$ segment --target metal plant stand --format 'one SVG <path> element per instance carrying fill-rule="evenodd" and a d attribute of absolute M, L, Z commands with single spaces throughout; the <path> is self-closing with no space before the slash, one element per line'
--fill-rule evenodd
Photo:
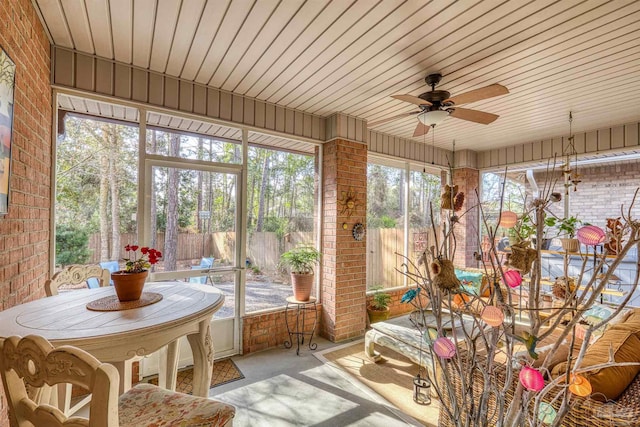
<path fill-rule="evenodd" d="M 317 325 L 317 313 L 316 298 L 312 297 L 307 301 L 298 301 L 292 296 L 286 298 L 287 303 L 285 311 L 285 319 L 289 340 L 284 342 L 285 348 L 291 348 L 293 344 L 293 337 L 295 336 L 297 345 L 296 354 L 299 355 L 300 345 L 304 345 L 306 336 L 308 335 L 308 346 L 310 350 L 314 350 L 318 347 L 316 343 L 312 343 L 312 339 Z M 313 321 L 313 326 L 310 332 L 305 332 L 306 311 L 312 311 Z M 295 310 L 295 323 L 290 326 L 289 319 L 289 310 Z"/>

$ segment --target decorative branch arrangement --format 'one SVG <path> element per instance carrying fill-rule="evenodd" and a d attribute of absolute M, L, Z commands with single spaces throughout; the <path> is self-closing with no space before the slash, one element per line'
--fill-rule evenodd
<path fill-rule="evenodd" d="M 612 347 L 602 363 L 586 367 L 583 362 L 593 336 L 600 333 L 614 318 L 619 317 L 637 288 L 640 277 L 638 266 L 624 300 L 607 315 L 592 324 L 585 324 L 584 320 L 595 305 L 624 258 L 633 248 L 640 249 L 640 222 L 631 215 L 638 193 L 637 189 L 630 205 L 615 225 L 615 252 L 606 245 L 603 253 L 596 253 L 595 246 L 606 242 L 605 232 L 594 226 L 585 226 L 577 231 L 577 237 L 588 249 L 587 253 L 577 253 L 582 260 L 578 274 L 570 278 L 566 251 L 564 266 L 564 279 L 554 284 L 560 297 L 551 307 L 543 301 L 543 283 L 540 258 L 542 239 L 537 239 L 534 246 L 527 240 L 512 248 L 507 258 L 495 246 L 497 224 L 489 223 L 481 205 L 477 205 L 491 244 L 488 254 L 481 254 L 483 279 L 489 286 L 489 297 L 482 297 L 480 292 L 464 286 L 456 276 L 452 260 L 456 245 L 454 231 L 461 216 L 452 209 L 455 203 L 449 203 L 450 214 L 443 229 L 442 240 L 424 252 L 416 262 L 407 258 L 403 273 L 418 287 L 408 291 L 401 300 L 416 307 L 411 318 L 424 340 L 424 359 L 432 384 L 431 388 L 440 401 L 440 426 L 502 426 L 621 425 L 615 423 L 636 422 L 640 412 L 634 413 L 594 392 L 588 379 L 590 373 L 607 368 L 640 364 L 640 360 L 619 362 Z M 538 236 L 545 236 L 545 222 L 550 204 L 559 200 L 551 185 L 543 188 L 542 195 L 530 202 L 526 213 Z M 551 364 L 559 355 L 563 369 L 556 373 Z"/>

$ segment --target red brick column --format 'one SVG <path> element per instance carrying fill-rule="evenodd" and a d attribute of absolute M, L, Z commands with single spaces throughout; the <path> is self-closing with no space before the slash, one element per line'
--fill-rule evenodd
<path fill-rule="evenodd" d="M 465 194 L 464 204 L 461 210 L 456 213 L 460 216 L 459 224 L 454 229 L 456 240 L 456 250 L 454 260 L 454 265 L 462 267 L 477 267 L 479 262 L 474 259 L 474 252 L 479 251 L 479 210 L 477 206 L 479 202 L 476 195 L 476 190 L 479 186 L 479 171 L 476 169 L 466 168 L 454 169 L 453 180 L 453 184 L 459 186 L 458 190 Z"/>
<path fill-rule="evenodd" d="M 9 212 L 7 216 L 0 216 L 0 311 L 19 304 L 44 297 L 44 283 L 49 274 L 49 228 L 51 204 L 51 153 L 52 149 L 51 126 L 50 43 L 30 0 L 0 0 L 0 44 L 16 65 L 13 118 L 12 159 L 10 183 Z M 0 427 L 9 425 L 6 403 L 3 390 L 0 386 Z"/>
<path fill-rule="evenodd" d="M 356 241 L 352 235 L 353 225 L 358 222 L 366 224 L 367 145 L 340 139 L 336 139 L 323 144 L 323 179 L 322 274 L 322 335 L 334 342 L 364 335 L 366 323 L 366 237 L 361 241 Z M 356 208 L 349 218 L 346 213 L 341 213 L 342 207 L 339 202 L 342 198 L 342 192 L 354 191 L 358 203 Z M 343 223 L 347 224 L 346 230 L 342 227 Z"/>

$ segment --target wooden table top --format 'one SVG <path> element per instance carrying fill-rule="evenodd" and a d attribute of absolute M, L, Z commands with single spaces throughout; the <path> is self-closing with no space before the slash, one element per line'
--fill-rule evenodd
<path fill-rule="evenodd" d="M 224 295 L 220 290 L 211 286 L 179 282 L 150 282 L 145 285 L 145 290 L 162 294 L 164 299 L 154 304 L 134 309 L 119 311 L 92 311 L 86 308 L 87 303 L 116 293 L 112 286 L 100 288 L 76 290 L 22 304 L 0 312 L 0 337 L 19 335 L 37 334 L 53 341 L 62 341 L 66 344 L 71 344 L 75 341 L 116 336 L 120 339 L 128 337 L 135 339 L 141 331 L 149 332 L 169 326 L 173 328 L 189 323 L 219 309 L 224 302 Z"/>

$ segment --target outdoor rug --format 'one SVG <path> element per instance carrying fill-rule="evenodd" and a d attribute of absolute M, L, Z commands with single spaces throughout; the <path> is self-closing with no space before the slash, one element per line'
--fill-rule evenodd
<path fill-rule="evenodd" d="M 382 354 L 384 360 L 378 363 L 374 363 L 367 358 L 364 352 L 364 341 L 342 346 L 332 351 L 325 352 L 319 357 L 324 357 L 328 362 L 346 373 L 379 395 L 402 412 L 412 417 L 427 426 L 437 426 L 438 421 L 439 407 L 437 399 L 433 398 L 430 405 L 419 405 L 413 401 L 413 379 L 418 371 L 418 366 L 405 357 L 385 347 L 376 346 L 376 350 Z"/>
<path fill-rule="evenodd" d="M 210 387 L 214 387 L 245 378 L 242 373 L 231 359 L 227 358 L 228 359 L 217 360 L 214 362 Z M 176 391 L 189 394 L 192 392 L 193 371 L 192 366 L 179 370 L 177 374 Z M 144 382 L 148 382 L 157 385 L 158 381 L 157 376 L 154 376 L 143 379 Z"/>

